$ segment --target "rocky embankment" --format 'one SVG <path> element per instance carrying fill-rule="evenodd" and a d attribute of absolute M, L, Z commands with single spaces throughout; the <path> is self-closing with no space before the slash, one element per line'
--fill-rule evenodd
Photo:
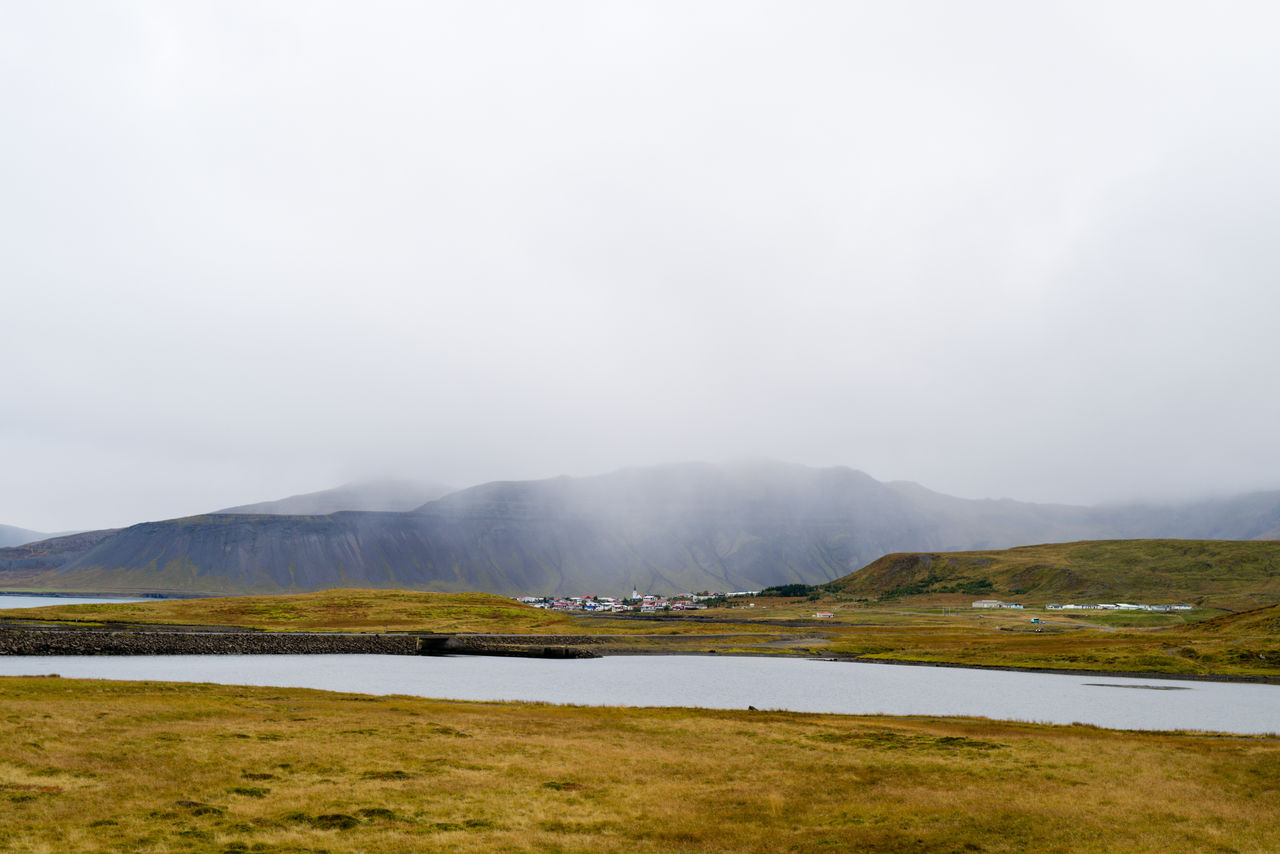
<path fill-rule="evenodd" d="M 584 643 L 589 639 L 574 637 L 371 634 L 299 633 L 163 630 L 109 630 L 46 628 L 0 628 L 0 655 L 204 655 L 325 654 L 436 655 L 458 654 L 515 656 L 546 658 L 589 658 L 598 656 Z"/>
<path fill-rule="evenodd" d="M 582 636 L 492 635 L 433 635 L 418 637 L 419 654 L 466 654 L 550 658 L 596 658 L 600 655 L 592 649 L 591 645 L 598 643 L 601 639 Z"/>

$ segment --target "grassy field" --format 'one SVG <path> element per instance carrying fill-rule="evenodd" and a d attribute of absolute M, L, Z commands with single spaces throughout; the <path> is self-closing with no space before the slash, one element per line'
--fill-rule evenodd
<path fill-rule="evenodd" d="M 92 622 L 233 626 L 275 631 L 361 631 L 414 630 L 448 632 L 529 633 L 557 633 L 570 622 L 564 615 L 523 605 L 507 597 L 481 593 L 431 593 L 411 591 L 363 590 L 330 590 L 311 593 L 276 596 L 244 596 L 75 605 L 56 605 L 35 609 L 0 610 L 0 618 Z"/>
<path fill-rule="evenodd" d="M 856 572 L 822 586 L 822 598 L 836 601 L 899 602 L 912 605 L 965 605 L 977 598 L 1010 598 L 1029 604 L 1133 601 L 1155 603 L 1185 603 L 1240 611 L 1280 602 L 1280 542 L 1148 539 L 1096 541 L 1036 545 L 998 550 L 937 553 L 888 554 Z"/>
<path fill-rule="evenodd" d="M 825 649 L 838 653 L 893 660 L 925 661 L 973 665 L 1159 673 L 1208 676 L 1254 676 L 1280 679 L 1280 638 L 1275 636 L 1215 635 L 1168 629 L 1107 631 L 1060 629 L 1049 623 L 1043 632 L 974 629 L 971 625 L 923 630 L 909 626 L 890 626 L 838 633 Z"/>
<path fill-rule="evenodd" d="M 1076 617 L 1053 611 L 1030 611 L 875 607 L 854 603 L 818 604 L 836 616 L 821 628 L 821 635 L 805 645 L 817 652 L 891 660 L 1051 669 L 1263 677 L 1280 681 L 1280 605 L 1234 614 L 1203 610 L 1178 615 L 1101 613 Z M 756 609 L 731 611 L 767 625 L 814 613 L 814 602 L 761 598 Z M 811 627 L 793 632 L 814 632 Z M 1166 617 L 1147 621 L 1143 617 Z"/>
<path fill-rule="evenodd" d="M 960 719 L 856 717 L 767 712 L 566 707 L 381 698 L 304 690 L 4 677 L 0 687 L 0 851 L 23 852 L 669 852 L 947 852 L 1280 851 L 1280 742 L 1276 738 L 1128 732 Z"/>
<path fill-rule="evenodd" d="M 303 594 L 158 600 L 135 603 L 111 603 L 49 606 L 38 608 L 0 610 L 0 620 L 167 625 L 193 625 L 239 627 L 270 631 L 315 631 L 360 632 L 405 631 L 461 633 L 532 634 L 580 634 L 601 631 L 626 634 L 664 633 L 691 634 L 723 631 L 694 622 L 658 623 L 622 620 L 594 624 L 563 613 L 531 607 L 502 596 L 482 593 L 434 593 L 414 591 L 336 589 Z M 737 630 L 750 634 L 776 631 L 767 625 L 745 625 Z"/>

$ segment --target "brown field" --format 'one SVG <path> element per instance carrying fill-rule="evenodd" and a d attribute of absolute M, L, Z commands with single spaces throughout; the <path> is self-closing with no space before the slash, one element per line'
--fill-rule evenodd
<path fill-rule="evenodd" d="M 1280 851 L 1280 741 L 1274 738 L 1181 733 L 1143 733 L 959 719 L 862 717 L 765 712 L 570 707 L 381 698 L 303 690 L 5 677 L 0 689 L 0 852 L 478 852 L 505 851 L 592 852 L 943 852 Z"/>
<path fill-rule="evenodd" d="M 589 621 L 563 613 L 534 608 L 507 597 L 484 593 L 442 593 L 390 590 L 335 589 L 301 594 L 156 600 L 136 603 L 112 603 L 50 606 L 38 608 L 0 610 L 0 623 L 39 621 L 187 626 L 192 625 L 238 627 L 269 631 L 370 632 L 397 631 L 514 634 L 700 634 L 725 632 L 723 627 L 690 621 L 654 622 L 625 620 Z M 758 634 L 777 631 L 768 625 L 749 624 L 732 627 L 735 633 Z"/>

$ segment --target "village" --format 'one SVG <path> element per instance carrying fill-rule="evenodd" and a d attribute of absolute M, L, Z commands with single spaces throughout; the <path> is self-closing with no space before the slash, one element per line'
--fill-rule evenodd
<path fill-rule="evenodd" d="M 681 594 L 665 597 L 649 594 L 642 594 L 637 590 L 633 590 L 631 597 L 621 598 L 593 595 L 554 597 L 520 596 L 517 601 L 540 608 L 558 611 L 609 612 L 616 613 L 629 612 L 650 613 L 680 611 L 705 610 L 712 601 L 718 603 L 734 597 L 747 597 L 757 595 L 758 591 L 709 592 Z"/>
<path fill-rule="evenodd" d="M 653 613 L 704 610 L 712 604 L 721 604 L 730 599 L 755 597 L 761 591 L 708 592 L 679 594 L 668 596 L 641 593 L 634 589 L 630 597 L 614 597 L 589 594 L 562 597 L 518 596 L 516 600 L 534 607 L 563 612 Z M 1191 604 L 1157 604 L 1117 602 L 1113 603 L 1049 603 L 1042 607 L 1047 610 L 1142 611 L 1164 613 L 1194 610 Z M 1022 610 L 1027 607 L 1022 603 L 991 599 L 974 600 L 970 607 L 976 609 L 1005 609 Z M 819 611 L 812 616 L 819 618 L 831 618 L 835 616 L 833 612 Z M 755 607 L 753 603 L 742 607 Z"/>
<path fill-rule="evenodd" d="M 1186 604 L 1107 603 L 1070 604 L 1049 603 L 1044 606 L 1045 610 L 1110 610 L 1164 612 L 1183 611 L 1193 610 L 1193 605 Z M 973 601 L 971 608 L 989 608 L 1024 609 L 1024 604 L 991 599 Z"/>

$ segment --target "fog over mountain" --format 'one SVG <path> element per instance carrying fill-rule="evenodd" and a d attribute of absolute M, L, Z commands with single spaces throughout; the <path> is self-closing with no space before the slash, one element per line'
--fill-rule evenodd
<path fill-rule="evenodd" d="M 53 534 L 28 530 L 6 525 L 0 525 L 0 547 L 14 546 L 37 541 L 53 536 Z"/>
<path fill-rule="evenodd" d="M 237 506 L 214 512 L 227 514 L 312 515 L 323 515 L 344 510 L 389 511 L 404 511 L 413 509 L 455 491 L 453 487 L 438 484 L 396 479 L 381 479 L 348 483 L 333 489 L 293 496 L 282 499 Z"/>
<path fill-rule="evenodd" d="M 1055 541 L 1166 536 L 1213 539 L 1247 539 L 1271 536 L 1280 524 L 1280 491 L 1192 505 L 1093 507 L 968 500 L 942 495 L 915 484 L 883 483 L 849 468 L 818 469 L 773 461 L 729 465 L 689 464 L 627 469 L 596 477 L 494 482 L 452 493 L 409 512 L 343 512 L 308 516 L 216 514 L 134 525 L 124 529 L 0 551 L 0 585 L 92 590 L 131 590 L 221 593 L 272 592 L 354 586 L 549 594 L 626 593 L 634 587 L 656 592 L 756 589 L 785 582 L 819 583 L 839 578 L 890 552 L 994 548 Z"/>
<path fill-rule="evenodd" d="M 767 457 L 921 483 L 950 496 L 1075 504 L 1188 501 L 1280 488 L 1280 241 L 1280 4 L 1266 2 L 950 0 L 654 3 L 493 0 L 407 2 L 55 1 L 5 4 L 0 24 L 0 115 L 6 117 L 0 171 L 3 393 L 0 397 L 0 521 L 52 532 L 125 526 L 388 475 L 463 485 L 596 474 L 628 465 Z"/>

